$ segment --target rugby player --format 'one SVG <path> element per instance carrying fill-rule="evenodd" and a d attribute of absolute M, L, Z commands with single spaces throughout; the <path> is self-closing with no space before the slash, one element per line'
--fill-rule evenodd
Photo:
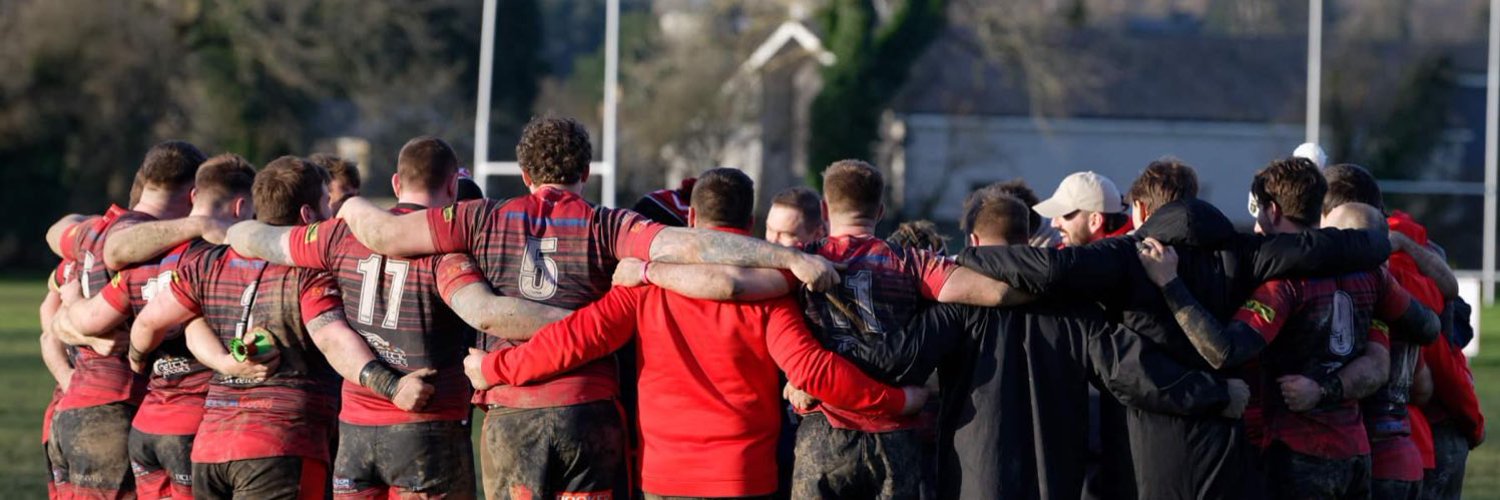
<path fill-rule="evenodd" d="M 633 206 L 632 210 L 654 221 L 664 225 L 675 227 L 688 227 L 687 212 L 690 208 L 690 201 L 696 178 L 689 177 L 682 180 L 677 188 L 662 189 L 646 194 Z"/>
<path fill-rule="evenodd" d="M 359 196 L 362 184 L 357 162 L 334 154 L 312 154 L 307 160 L 325 169 L 330 174 L 329 189 L 329 214 L 337 214 L 344 201 L 351 197 Z"/>
<path fill-rule="evenodd" d="M 817 192 L 807 187 L 796 186 L 780 191 L 772 200 L 772 204 L 766 216 L 765 223 L 766 228 L 765 240 L 789 247 L 799 247 L 825 237 L 827 233 L 821 207 L 822 201 Z"/>
<path fill-rule="evenodd" d="M 1090 171 L 1070 174 L 1060 183 L 1053 196 L 1036 204 L 1032 209 L 1042 216 L 1051 219 L 1051 224 L 1062 236 L 1062 246 L 1082 246 L 1105 238 L 1127 234 L 1133 229 L 1130 217 L 1125 212 L 1126 207 L 1117 186 L 1108 178 Z"/>

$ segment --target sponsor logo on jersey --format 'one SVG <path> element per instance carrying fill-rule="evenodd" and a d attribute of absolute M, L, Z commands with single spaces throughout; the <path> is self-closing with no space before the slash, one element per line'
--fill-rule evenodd
<path fill-rule="evenodd" d="M 1258 316 L 1263 323 L 1273 323 L 1275 319 L 1276 313 L 1274 309 L 1259 301 L 1252 299 L 1246 301 L 1242 308 Z"/>
<path fill-rule="evenodd" d="M 455 215 L 456 205 L 449 205 L 443 209 L 441 213 L 444 221 L 451 223 L 453 220 Z"/>
<path fill-rule="evenodd" d="M 317 241 L 318 237 L 318 230 L 320 223 L 313 223 L 308 226 L 304 235 L 304 244 L 311 244 Z"/>

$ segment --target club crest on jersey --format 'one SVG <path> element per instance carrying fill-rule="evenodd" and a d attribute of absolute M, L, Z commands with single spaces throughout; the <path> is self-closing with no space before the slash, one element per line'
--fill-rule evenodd
<path fill-rule="evenodd" d="M 441 213 L 444 221 L 450 223 L 454 220 L 456 205 L 449 205 L 443 209 Z"/>
<path fill-rule="evenodd" d="M 1275 319 L 1276 313 L 1274 309 L 1259 301 L 1252 299 L 1246 301 L 1241 308 L 1255 314 L 1265 323 L 1273 323 Z"/>
<path fill-rule="evenodd" d="M 1329 312 L 1329 330 L 1328 348 L 1330 353 L 1339 356 L 1347 356 L 1354 351 L 1354 315 L 1352 298 L 1343 291 L 1336 291 L 1333 295 L 1332 306 Z"/>
<path fill-rule="evenodd" d="M 318 238 L 318 230 L 320 223 L 312 223 L 307 228 L 304 237 L 304 243 L 309 244 L 314 243 Z"/>

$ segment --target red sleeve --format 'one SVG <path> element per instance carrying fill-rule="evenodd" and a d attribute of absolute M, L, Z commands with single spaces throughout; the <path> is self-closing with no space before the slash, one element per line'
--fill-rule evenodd
<path fill-rule="evenodd" d="M 650 249 L 655 237 L 667 227 L 651 220 L 631 210 L 600 208 L 595 211 L 594 221 L 597 240 L 609 245 L 605 253 L 617 259 L 634 258 L 641 260 L 650 260 Z"/>
<path fill-rule="evenodd" d="M 1422 358 L 1429 368 L 1432 376 L 1434 389 L 1433 403 L 1439 405 L 1449 413 L 1450 417 L 1457 420 L 1460 428 L 1464 430 L 1472 443 L 1478 443 L 1484 434 L 1484 419 L 1477 396 L 1473 376 L 1466 359 L 1461 350 L 1444 340 L 1440 339 L 1422 348 Z"/>
<path fill-rule="evenodd" d="M 484 277 L 470 256 L 466 254 L 446 254 L 439 257 L 436 274 L 439 294 L 446 301 L 451 302 L 453 294 L 460 289 L 470 284 L 485 281 Z"/>
<path fill-rule="evenodd" d="M 1373 312 L 1374 318 L 1386 321 L 1394 321 L 1400 318 L 1410 306 L 1413 298 L 1397 280 L 1383 268 L 1378 271 L 1377 276 L 1381 281 L 1381 289 Z"/>
<path fill-rule="evenodd" d="M 200 300 L 197 290 L 197 284 L 204 278 L 205 268 L 210 265 L 209 256 L 217 254 L 210 252 L 203 252 L 194 257 L 184 255 L 171 273 L 171 282 L 169 287 L 172 295 L 182 305 L 196 315 L 201 315 Z"/>
<path fill-rule="evenodd" d="M 1389 326 L 1384 322 L 1378 319 L 1372 319 L 1368 334 L 1368 341 L 1376 343 L 1384 347 L 1388 350 L 1391 348 Z"/>
<path fill-rule="evenodd" d="M 1293 282 L 1284 280 L 1274 280 L 1264 283 L 1253 292 L 1251 296 L 1234 315 L 1234 320 L 1247 324 L 1264 338 L 1267 344 L 1273 341 L 1280 331 L 1298 303 L 1298 291 Z"/>
<path fill-rule="evenodd" d="M 325 272 L 305 272 L 300 281 L 299 301 L 302 318 L 304 324 L 330 311 L 342 311 L 342 299 L 336 282 L 331 275 Z"/>
<path fill-rule="evenodd" d="M 902 390 L 882 384 L 869 377 L 848 361 L 825 349 L 813 338 L 795 301 L 788 297 L 782 297 L 766 304 L 769 315 L 766 336 L 769 353 L 786 374 L 792 385 L 835 407 L 856 411 L 873 411 L 888 415 L 900 415 L 906 403 L 905 394 Z"/>
<path fill-rule="evenodd" d="M 432 241 L 439 253 L 466 253 L 472 249 L 471 238 L 478 232 L 476 228 L 481 222 L 485 213 L 489 210 L 489 203 L 484 199 L 462 201 L 440 209 L 429 209 L 425 211 Z"/>
<path fill-rule="evenodd" d="M 128 269 L 120 272 L 116 273 L 109 283 L 101 293 L 103 300 L 107 303 L 117 312 L 124 314 L 130 312 L 130 300 L 129 283 L 128 274 L 135 272 L 139 272 L 135 269 Z"/>
<path fill-rule="evenodd" d="M 929 251 L 923 250 L 909 250 L 913 259 L 911 269 L 918 274 L 919 283 L 921 296 L 927 300 L 936 301 L 947 280 L 958 266 L 955 262 Z"/>
<path fill-rule="evenodd" d="M 485 379 L 492 384 L 522 385 L 547 379 L 608 355 L 621 347 L 633 337 L 637 327 L 636 316 L 641 299 L 651 287 L 616 287 L 597 301 L 540 330 L 529 340 L 520 346 L 491 352 L 484 359 L 482 369 Z"/>
<path fill-rule="evenodd" d="M 332 267 L 333 256 L 337 253 L 337 242 L 343 240 L 339 236 L 347 227 L 341 218 L 328 221 L 303 226 L 297 226 L 292 229 L 289 235 L 290 258 L 295 266 L 304 268 L 328 270 Z"/>
<path fill-rule="evenodd" d="M 76 223 L 65 229 L 60 241 L 62 257 L 69 260 L 79 260 L 78 250 L 81 246 L 81 237 L 84 232 L 84 226 L 93 222 L 98 219 L 89 219 Z"/>
<path fill-rule="evenodd" d="M 56 290 L 65 284 L 70 278 L 73 273 L 73 261 L 69 260 L 62 261 L 55 267 L 54 272 L 50 273 L 48 283 L 50 290 Z"/>

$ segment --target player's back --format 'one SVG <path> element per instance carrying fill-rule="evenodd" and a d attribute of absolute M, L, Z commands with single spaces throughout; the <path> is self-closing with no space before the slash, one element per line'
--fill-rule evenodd
<path fill-rule="evenodd" d="M 329 270 L 334 276 L 343 297 L 344 312 L 350 326 L 360 333 L 374 354 L 385 364 L 403 373 L 425 368 L 437 369 L 438 374 L 428 380 L 437 388 L 435 394 L 419 412 L 401 411 L 385 398 L 364 387 L 349 381 L 344 381 L 341 420 L 356 425 L 391 425 L 422 421 L 463 419 L 469 412 L 470 387 L 462 371 L 462 360 L 474 332 L 443 301 L 438 290 L 440 255 L 406 259 L 391 258 L 377 254 L 358 242 L 341 218 L 297 228 L 291 233 L 292 261 L 300 267 Z M 426 207 L 399 205 L 393 212 L 400 214 Z"/>
<path fill-rule="evenodd" d="M 117 402 L 139 403 L 145 392 L 144 380 L 132 373 L 123 355 L 106 355 L 87 348 L 68 347 L 69 356 L 75 370 L 69 390 L 63 396 L 58 405 L 59 410 L 87 407 Z M 70 261 L 74 272 L 78 278 L 83 296 L 89 298 L 102 292 L 116 275 L 105 267 L 103 256 L 104 246 L 111 229 L 122 220 L 153 220 L 151 216 L 112 205 L 103 216 L 89 219 L 70 228 L 65 234 L 62 242 L 65 258 Z"/>

